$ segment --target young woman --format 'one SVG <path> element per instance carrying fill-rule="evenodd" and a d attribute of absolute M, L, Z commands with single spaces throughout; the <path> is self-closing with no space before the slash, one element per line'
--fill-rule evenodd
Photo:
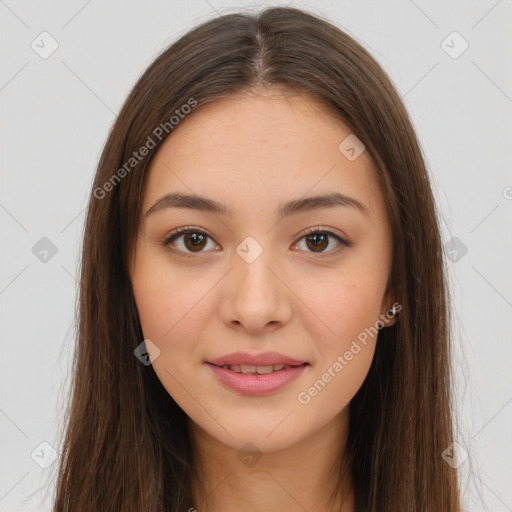
<path fill-rule="evenodd" d="M 90 197 L 83 245 L 78 334 L 72 395 L 55 500 L 55 511 L 242 511 L 460 512 L 457 471 L 441 455 L 453 442 L 448 294 L 436 208 L 421 150 L 407 114 L 390 79 L 364 48 L 330 22 L 297 9 L 276 7 L 257 14 L 230 14 L 205 22 L 174 43 L 153 62 L 134 87 L 117 118 L 101 156 Z"/>

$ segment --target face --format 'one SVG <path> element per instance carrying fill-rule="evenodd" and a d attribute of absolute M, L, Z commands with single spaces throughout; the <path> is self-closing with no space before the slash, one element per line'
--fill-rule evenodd
<path fill-rule="evenodd" d="M 392 259 L 392 238 L 383 200 L 372 172 L 370 158 L 365 151 L 351 160 L 338 147 L 351 132 L 322 105 L 307 97 L 286 95 L 281 89 L 273 92 L 226 98 L 205 106 L 184 119 L 158 150 L 149 168 L 135 253 L 129 271 L 144 337 L 157 377 L 199 430 L 237 450 L 249 441 L 263 452 L 280 450 L 306 439 L 341 416 L 364 381 L 373 358 L 379 317 L 387 327 L 394 322 L 382 316 L 393 304 L 392 297 L 384 296 Z M 208 361 L 240 351 L 253 355 L 272 351 L 308 364 L 285 371 L 294 377 L 277 388 L 271 387 L 282 375 L 233 375 L 242 388 L 232 388 L 218 374 L 234 374 L 233 369 L 215 370 Z M 230 212 L 159 202 L 162 197 L 174 193 L 205 197 Z M 348 197 L 344 204 L 309 201 L 296 208 L 302 200 L 335 193 Z M 267 383 L 248 392 L 248 379 Z M 177 228 L 187 228 L 187 233 L 176 233 Z M 279 208 L 292 200 L 291 207 Z"/>

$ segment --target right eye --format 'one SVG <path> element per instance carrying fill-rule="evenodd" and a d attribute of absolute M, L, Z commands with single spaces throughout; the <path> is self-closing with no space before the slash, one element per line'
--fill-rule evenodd
<path fill-rule="evenodd" d="M 190 227 L 177 228 L 174 232 L 173 232 L 163 241 L 162 245 L 166 246 L 173 245 L 172 251 L 177 249 L 180 252 L 185 253 L 186 257 L 190 254 L 204 252 L 203 250 L 207 242 L 208 239 L 213 240 L 208 234 L 198 228 Z M 178 248 L 174 242 L 182 238 L 182 247 Z"/>

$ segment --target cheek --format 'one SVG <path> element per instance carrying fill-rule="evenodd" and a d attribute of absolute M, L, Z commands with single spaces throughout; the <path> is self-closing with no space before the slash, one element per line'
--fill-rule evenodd
<path fill-rule="evenodd" d="M 360 280 L 357 282 L 333 283 L 326 294 L 327 298 L 323 295 L 314 295 L 308 304 L 328 327 L 322 327 L 323 336 L 319 336 L 318 325 L 311 325 L 310 335 L 315 341 L 316 358 L 317 364 L 306 384 L 297 396 L 297 400 L 309 415 L 314 409 L 319 424 L 330 420 L 348 405 L 363 383 L 367 375 L 374 356 L 377 334 L 374 324 L 378 317 L 379 302 L 376 293 L 365 286 L 364 282 Z"/>
<path fill-rule="evenodd" d="M 142 329 L 145 337 L 157 340 L 157 344 L 170 342 L 180 330 L 191 331 L 191 319 L 194 318 L 193 326 L 197 327 L 197 312 L 201 310 L 202 302 L 206 293 L 211 286 L 205 279 L 199 280 L 190 279 L 181 272 L 170 272 L 168 267 L 163 266 L 156 261 L 152 262 L 148 260 L 136 268 L 132 280 L 132 286 Z"/>
<path fill-rule="evenodd" d="M 341 273 L 331 273 L 328 280 L 326 280 L 312 291 L 311 287 L 303 289 L 299 294 L 310 311 L 309 317 L 317 319 L 309 327 L 311 339 L 318 339 L 319 331 L 327 347 L 334 347 L 341 349 L 366 329 L 374 326 L 379 317 L 384 287 L 372 273 L 358 273 L 353 270 Z"/>
<path fill-rule="evenodd" d="M 144 276 L 144 274 L 139 274 L 141 280 L 133 280 L 133 287 L 134 296 L 144 337 L 153 340 L 159 345 L 158 341 L 163 337 L 164 333 L 172 327 L 173 323 L 172 315 L 175 310 L 174 305 L 171 301 L 174 301 L 174 293 L 170 293 L 170 288 L 161 285 L 164 283 L 155 280 L 153 275 Z"/>
<path fill-rule="evenodd" d="M 351 268 L 351 272 L 333 273 L 323 286 L 322 291 L 308 292 L 304 289 L 301 296 L 307 306 L 314 315 L 308 315 L 312 320 L 306 327 L 312 340 L 315 340 L 316 359 L 318 363 L 310 380 L 310 387 L 302 390 L 305 394 L 298 402 L 305 404 L 309 400 L 321 408 L 325 407 L 326 414 L 333 414 L 349 403 L 364 381 L 373 359 L 377 337 L 376 323 L 379 318 L 384 282 L 379 276 L 369 272 L 359 272 Z"/>
<path fill-rule="evenodd" d="M 197 385 L 192 367 L 200 368 L 204 352 L 204 339 L 208 338 L 209 322 L 214 314 L 215 304 L 211 297 L 212 288 L 218 280 L 217 276 L 208 275 L 170 269 L 168 264 L 159 263 L 157 258 L 148 258 L 135 269 L 132 280 L 132 285 L 144 338 L 152 341 L 159 350 L 151 353 L 152 348 L 148 349 L 151 357 L 153 370 L 169 394 L 187 412 L 197 406 L 189 391 Z"/>
<path fill-rule="evenodd" d="M 152 362 L 152 366 L 159 379 L 169 394 L 186 410 L 193 405 L 189 393 L 183 390 L 193 387 L 191 379 L 190 365 L 200 358 L 200 344 L 202 327 L 201 319 L 205 317 L 204 308 L 206 304 L 205 297 L 208 287 L 203 283 L 195 283 L 178 272 L 170 272 L 147 260 L 134 271 L 132 285 L 144 339 L 149 339 L 158 349 L 158 353 L 149 345 L 148 349 Z"/>

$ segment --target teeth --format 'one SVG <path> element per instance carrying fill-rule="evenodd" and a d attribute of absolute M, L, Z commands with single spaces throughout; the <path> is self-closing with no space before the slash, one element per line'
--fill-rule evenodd
<path fill-rule="evenodd" d="M 280 364 L 280 365 L 259 366 L 251 365 L 224 365 L 223 368 L 229 369 L 238 373 L 251 374 L 267 374 L 284 369 L 290 368 L 292 366 L 284 365 Z"/>

